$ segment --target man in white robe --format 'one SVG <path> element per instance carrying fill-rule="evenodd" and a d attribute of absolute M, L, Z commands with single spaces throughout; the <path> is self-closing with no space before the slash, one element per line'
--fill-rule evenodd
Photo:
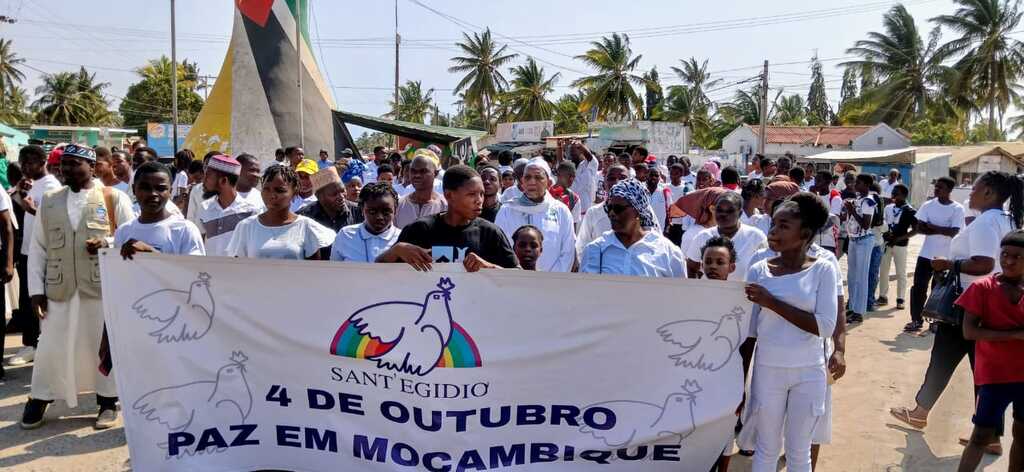
<path fill-rule="evenodd" d="M 47 405 L 55 400 L 64 400 L 70 408 L 77 406 L 78 392 L 96 391 L 99 410 L 95 426 L 99 430 L 112 427 L 117 421 L 116 405 L 117 394 L 113 377 L 104 376 L 98 369 L 100 345 L 104 322 L 100 289 L 97 250 L 109 245 L 116 227 L 134 218 L 130 197 L 94 178 L 95 154 L 91 148 L 69 144 L 65 149 L 60 163 L 66 186 L 46 193 L 38 209 L 28 255 L 28 283 L 33 310 L 41 319 L 41 334 L 35 360 L 29 401 L 26 405 L 21 424 L 26 430 L 42 426 Z"/>

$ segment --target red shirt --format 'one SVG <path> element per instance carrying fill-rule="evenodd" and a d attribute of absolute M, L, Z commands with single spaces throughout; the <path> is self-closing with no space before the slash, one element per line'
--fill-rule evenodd
<path fill-rule="evenodd" d="M 554 185 L 549 189 L 549 193 L 555 198 L 564 203 L 572 211 L 579 200 L 579 196 L 573 191 L 565 188 L 558 185 Z"/>
<path fill-rule="evenodd" d="M 982 327 L 997 330 L 1008 330 L 1024 328 L 1024 299 L 1019 303 L 1013 305 L 997 280 L 997 274 L 993 274 L 977 280 L 967 288 L 955 303 L 971 314 L 979 318 Z M 976 356 L 974 379 L 976 385 L 1013 383 L 1024 382 L 1024 340 L 994 341 L 979 341 L 975 344 Z"/>

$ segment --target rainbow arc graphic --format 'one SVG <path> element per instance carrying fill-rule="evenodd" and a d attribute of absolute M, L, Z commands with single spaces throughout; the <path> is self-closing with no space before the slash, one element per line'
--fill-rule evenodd
<path fill-rule="evenodd" d="M 337 331 L 331 345 L 330 352 L 334 355 L 359 359 L 366 359 L 383 354 L 390 350 L 396 343 L 383 343 L 376 340 L 367 335 L 361 335 L 353 324 L 346 320 Z M 483 364 L 479 351 L 472 337 L 457 323 L 452 321 L 452 333 L 448 343 L 443 349 L 443 353 L 435 367 L 442 368 L 468 368 L 479 367 Z"/>

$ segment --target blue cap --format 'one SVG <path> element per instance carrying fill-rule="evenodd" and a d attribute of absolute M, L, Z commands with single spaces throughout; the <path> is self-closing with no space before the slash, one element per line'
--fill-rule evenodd
<path fill-rule="evenodd" d="M 94 150 L 86 146 L 71 144 L 67 144 L 63 150 L 61 158 L 69 156 L 85 159 L 92 162 L 96 162 L 96 154 Z"/>

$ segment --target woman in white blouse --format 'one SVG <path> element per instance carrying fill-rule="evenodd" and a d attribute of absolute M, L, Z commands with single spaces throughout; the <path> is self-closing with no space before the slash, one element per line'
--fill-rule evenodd
<path fill-rule="evenodd" d="M 332 230 L 307 217 L 295 214 L 291 209 L 291 201 L 298 191 L 299 181 L 297 174 L 288 166 L 271 166 L 264 173 L 262 180 L 262 195 L 266 208 L 262 214 L 250 216 L 238 224 L 228 245 L 227 253 L 236 257 L 271 259 L 320 259 L 319 250 L 332 244 L 335 234 Z"/>
<path fill-rule="evenodd" d="M 568 272 L 572 270 L 576 256 L 575 242 L 576 238 L 572 213 L 566 205 L 552 196 L 548 190 L 553 180 L 550 167 L 542 158 L 538 157 L 529 161 L 526 165 L 522 179 L 522 194 L 516 198 L 503 203 L 493 222 L 502 229 L 508 239 L 522 226 L 531 225 L 540 229 L 544 236 L 544 250 L 537 264 L 537 270 L 552 272 Z"/>
<path fill-rule="evenodd" d="M 837 271 L 829 260 L 808 256 L 808 248 L 828 220 L 828 211 L 816 196 L 804 193 L 793 196 L 776 209 L 768 236 L 769 247 L 780 255 L 756 263 L 748 270 L 746 295 L 755 304 L 752 314 L 752 335 L 757 341 L 749 410 L 757 431 L 756 446 L 752 470 L 756 472 L 776 472 L 784 439 L 788 471 L 809 472 L 811 468 L 811 438 L 816 424 L 825 413 L 827 376 L 826 372 L 825 339 L 832 335 L 837 321 Z"/>
<path fill-rule="evenodd" d="M 649 195 L 644 185 L 633 178 L 619 182 L 611 188 L 603 209 L 608 215 L 612 228 L 583 248 L 579 272 L 590 273 L 628 275 L 650 277 L 667 277 L 686 278 L 686 271 L 682 251 L 658 231 L 652 229 L 655 217 L 650 208 Z"/>
<path fill-rule="evenodd" d="M 715 203 L 714 211 L 716 226 L 699 231 L 688 247 L 686 254 L 688 272 L 701 271 L 702 251 L 706 242 L 715 237 L 722 236 L 730 238 L 736 251 L 736 269 L 727 279 L 737 281 L 743 281 L 752 258 L 755 253 L 767 247 L 766 236 L 761 230 L 755 227 L 741 222 L 740 215 L 744 208 L 743 200 L 739 193 L 733 192 L 724 192 Z"/>

